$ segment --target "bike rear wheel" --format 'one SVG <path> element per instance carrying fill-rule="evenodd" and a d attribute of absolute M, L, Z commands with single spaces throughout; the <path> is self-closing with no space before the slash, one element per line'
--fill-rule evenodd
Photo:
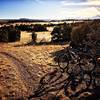
<path fill-rule="evenodd" d="M 89 55 L 81 55 L 80 60 L 80 66 L 83 71 L 87 72 L 91 72 L 95 69 L 96 65 L 96 60 L 95 62 L 94 58 Z"/>

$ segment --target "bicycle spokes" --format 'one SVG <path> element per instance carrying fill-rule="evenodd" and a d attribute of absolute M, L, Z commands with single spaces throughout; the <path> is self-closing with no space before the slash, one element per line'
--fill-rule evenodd
<path fill-rule="evenodd" d="M 91 71 L 91 72 L 95 69 L 96 65 L 96 64 L 95 60 L 91 57 L 89 57 L 85 56 L 87 57 L 82 57 L 80 60 L 80 67 L 81 67 L 83 71 Z"/>

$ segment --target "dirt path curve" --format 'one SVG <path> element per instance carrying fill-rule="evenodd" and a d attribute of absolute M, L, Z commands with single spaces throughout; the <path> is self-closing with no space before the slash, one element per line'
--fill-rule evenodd
<path fill-rule="evenodd" d="M 23 62 L 21 61 L 17 58 L 11 54 L 6 52 L 0 52 L 0 54 L 4 56 L 8 59 L 12 61 L 13 64 L 17 67 L 19 72 L 20 72 L 21 78 L 23 80 L 26 87 L 29 93 L 32 92 L 33 88 L 34 90 L 34 85 L 36 84 L 36 80 L 40 77 L 37 77 L 37 73 L 36 72 L 34 74 L 34 72 L 29 70 L 28 67 L 30 66 L 28 66 Z M 41 69 L 38 69 L 42 66 L 35 64 L 33 65 L 34 71 L 36 70 L 38 71 Z M 37 69 L 35 69 L 35 68 L 36 68 Z"/>

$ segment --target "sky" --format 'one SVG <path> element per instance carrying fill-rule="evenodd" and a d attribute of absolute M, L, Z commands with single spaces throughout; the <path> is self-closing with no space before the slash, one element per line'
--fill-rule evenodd
<path fill-rule="evenodd" d="M 61 19 L 78 18 L 92 18 L 94 16 L 100 16 L 100 0 L 0 0 L 0 19 L 17 19 L 22 18 L 39 19 Z"/>

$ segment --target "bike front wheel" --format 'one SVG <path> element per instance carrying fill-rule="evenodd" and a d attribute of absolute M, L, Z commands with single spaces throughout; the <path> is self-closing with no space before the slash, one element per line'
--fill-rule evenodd
<path fill-rule="evenodd" d="M 69 62 L 67 54 L 63 54 L 59 56 L 58 61 L 58 65 L 60 69 L 64 71 L 68 66 Z"/>

